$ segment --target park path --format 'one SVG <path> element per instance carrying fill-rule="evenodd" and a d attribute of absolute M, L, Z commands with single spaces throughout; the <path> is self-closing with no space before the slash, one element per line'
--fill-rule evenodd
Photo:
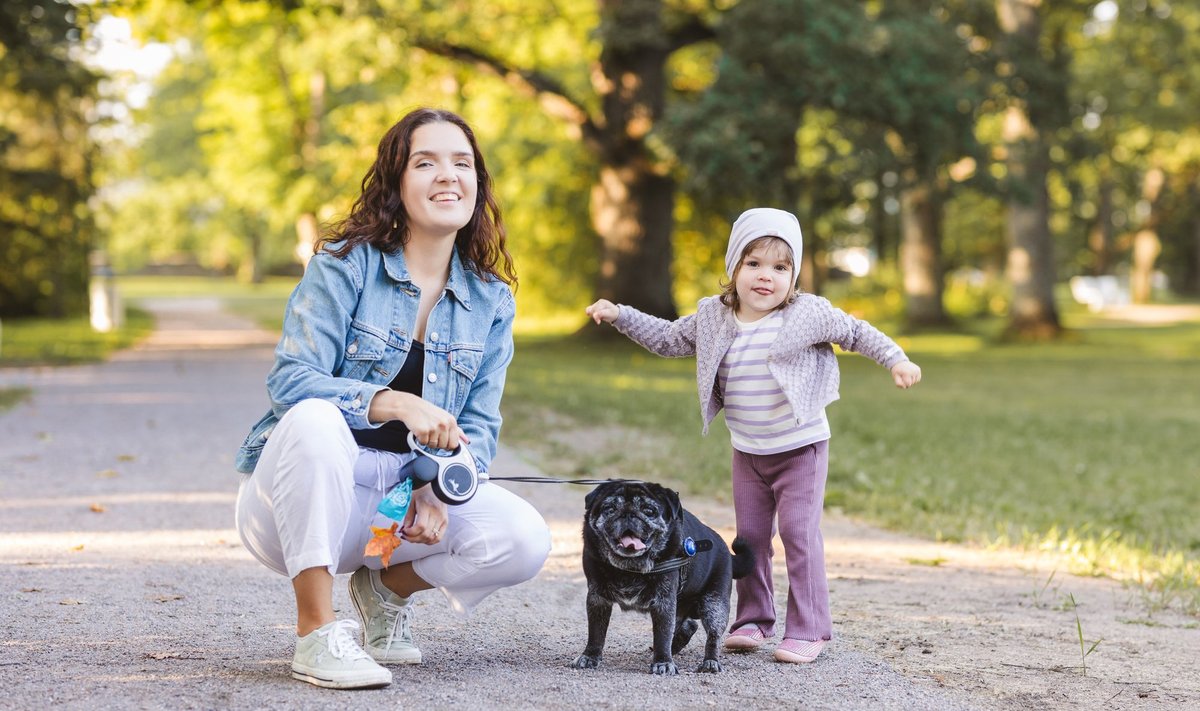
<path fill-rule="evenodd" d="M 147 341 L 101 365 L 0 370 L 0 386 L 29 386 L 32 398 L 0 416 L 0 709 L 67 708 L 319 708 L 350 703 L 390 707 L 560 709 L 826 708 L 853 709 L 1098 708 L 1176 708 L 1200 701 L 1200 685 L 1182 679 L 1200 655 L 1193 627 L 1187 644 L 1155 638 L 1149 625 L 1133 626 L 1119 643 L 1124 658 L 1154 661 L 1132 679 L 1127 663 L 1106 668 L 1108 654 L 1096 654 L 1088 675 L 1070 672 L 1072 636 L 1062 612 L 1031 598 L 1048 570 L 978 551 L 912 540 L 835 517 L 825 525 L 838 640 L 818 663 L 804 667 L 771 663 L 768 653 L 725 657 L 726 673 L 658 679 L 646 674 L 650 633 L 646 617 L 616 614 L 601 670 L 582 672 L 565 667 L 585 642 L 584 583 L 578 562 L 582 491 L 577 487 L 513 484 L 545 514 L 554 531 L 554 553 L 535 581 L 490 596 L 469 620 L 453 617 L 435 592 L 420 598 L 416 630 L 428 663 L 395 670 L 396 682 L 388 689 L 348 694 L 317 689 L 287 678 L 294 634 L 289 585 L 249 558 L 231 525 L 237 481 L 232 456 L 246 429 L 267 406 L 263 383 L 275 338 L 205 299 L 147 301 L 159 327 Z M 731 537 L 731 513 L 713 501 L 687 501 L 690 507 Z M 494 471 L 522 475 L 538 474 L 526 455 L 503 447 Z M 1071 579 L 1078 595 L 1116 602 L 1115 583 Z M 1125 631 L 1106 607 L 1103 618 L 1086 618 L 1085 629 Z M 695 643 L 680 656 L 681 670 L 699 662 Z M 341 584 L 335 601 L 345 617 L 354 614 Z M 1192 659 L 1179 673 L 1170 667 L 1171 651 Z"/>

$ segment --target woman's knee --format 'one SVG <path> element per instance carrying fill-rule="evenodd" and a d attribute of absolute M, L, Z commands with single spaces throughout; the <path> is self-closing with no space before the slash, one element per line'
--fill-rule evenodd
<path fill-rule="evenodd" d="M 318 461 L 335 458 L 352 462 L 357 456 L 357 446 L 341 411 L 333 403 L 318 399 L 306 399 L 296 404 L 284 414 L 272 435 L 278 445 L 293 453 Z"/>
<path fill-rule="evenodd" d="M 514 574 L 521 576 L 522 581 L 532 579 L 541 569 L 548 558 L 551 548 L 551 534 L 548 526 L 540 514 L 533 510 L 531 515 L 522 519 L 512 532 L 512 548 L 509 565 L 513 566 Z"/>
<path fill-rule="evenodd" d="M 489 531 L 483 532 L 455 549 L 455 554 L 472 563 L 477 571 L 489 570 L 503 571 L 510 584 L 516 584 L 531 579 L 539 572 L 549 555 L 551 546 L 551 536 L 549 528 L 540 514 L 530 505 L 528 509 L 505 519 Z"/>

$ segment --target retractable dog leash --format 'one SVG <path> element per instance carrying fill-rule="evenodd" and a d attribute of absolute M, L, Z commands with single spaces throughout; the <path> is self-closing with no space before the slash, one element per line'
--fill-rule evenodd
<path fill-rule="evenodd" d="M 453 450 L 435 450 L 422 445 L 411 432 L 406 436 L 411 450 L 416 456 L 400 470 L 400 483 L 385 495 L 379 506 L 379 511 L 393 520 L 402 522 L 411 501 L 412 489 L 428 484 L 437 497 L 448 505 L 461 505 L 473 498 L 481 481 L 512 481 L 516 482 L 594 485 L 617 481 L 634 482 L 639 480 L 615 479 L 562 479 L 547 477 L 495 477 L 480 473 L 470 452 L 461 444 Z"/>
<path fill-rule="evenodd" d="M 411 500 L 412 488 L 428 484 L 438 498 L 449 505 L 461 505 L 473 498 L 481 481 L 504 481 L 545 484 L 597 485 L 614 482 L 647 483 L 640 480 L 628 479 L 568 479 L 534 476 L 491 476 L 479 472 L 469 451 L 461 444 L 452 451 L 430 449 L 421 444 L 410 431 L 408 441 L 412 452 L 417 455 L 400 470 L 400 483 L 387 494 L 379 506 L 379 511 L 393 520 L 403 520 Z M 712 541 L 702 540 L 697 541 L 689 537 L 682 542 L 684 555 L 658 563 L 649 573 L 658 573 L 683 568 L 697 552 L 707 552 L 713 548 Z"/>

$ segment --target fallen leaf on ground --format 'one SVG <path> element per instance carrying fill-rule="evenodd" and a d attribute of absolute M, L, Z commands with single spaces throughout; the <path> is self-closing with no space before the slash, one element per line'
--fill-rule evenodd
<path fill-rule="evenodd" d="M 112 469 L 108 469 L 97 472 L 96 476 L 99 478 L 115 478 L 119 476 L 118 472 Z"/>
<path fill-rule="evenodd" d="M 29 587 L 31 588 L 22 588 L 19 592 L 26 593 L 34 593 L 43 591 L 39 588 Z"/>
<path fill-rule="evenodd" d="M 74 599 L 63 599 L 65 600 L 60 600 L 58 604 L 63 605 L 80 605 L 84 604 L 82 601 Z"/>
<path fill-rule="evenodd" d="M 127 454 L 121 454 L 116 457 L 117 461 L 124 462 L 128 462 L 136 460 L 136 455 Z"/>
<path fill-rule="evenodd" d="M 92 512 L 101 513 L 106 512 L 106 507 L 102 504 L 97 502 L 93 502 L 89 507 Z"/>
<path fill-rule="evenodd" d="M 905 558 L 906 562 L 912 565 L 934 567 L 938 567 L 947 562 L 947 558 L 940 557 L 928 558 Z"/>
<path fill-rule="evenodd" d="M 84 548 L 84 544 L 80 544 L 76 546 L 75 546 L 70 549 L 72 551 L 82 551 Z"/>
<path fill-rule="evenodd" d="M 183 596 L 178 594 L 169 594 L 167 595 L 161 595 L 154 598 L 154 602 L 162 603 L 179 600 L 183 599 Z"/>
<path fill-rule="evenodd" d="M 170 659 L 195 660 L 202 660 L 204 657 L 185 652 L 151 652 L 143 654 L 143 658 L 159 660 Z"/>
<path fill-rule="evenodd" d="M 395 522 L 388 528 L 381 528 L 372 526 L 373 537 L 369 540 L 363 554 L 370 556 L 380 556 L 384 569 L 388 567 L 391 555 L 402 543 L 401 539 L 395 535 L 399 524 Z"/>

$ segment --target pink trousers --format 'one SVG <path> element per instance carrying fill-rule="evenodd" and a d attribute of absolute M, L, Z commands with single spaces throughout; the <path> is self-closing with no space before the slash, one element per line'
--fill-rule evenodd
<path fill-rule="evenodd" d="M 789 585 L 784 637 L 803 640 L 829 640 L 833 636 L 820 523 L 828 468 L 828 439 L 791 451 L 770 455 L 755 455 L 733 450 L 732 475 L 737 534 L 746 539 L 756 556 L 753 573 L 737 582 L 737 611 L 731 630 L 747 624 L 757 624 L 767 637 L 774 636 L 776 619 L 772 576 L 773 544 L 776 518 L 784 552 Z"/>

